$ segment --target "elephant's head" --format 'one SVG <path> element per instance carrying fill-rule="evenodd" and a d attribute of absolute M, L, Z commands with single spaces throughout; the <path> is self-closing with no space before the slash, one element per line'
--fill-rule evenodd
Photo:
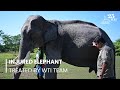
<path fill-rule="evenodd" d="M 57 26 L 55 24 L 51 23 L 43 18 L 44 17 L 38 16 L 33 16 L 33 15 L 29 17 L 28 18 L 22 28 L 21 33 L 21 39 L 19 51 L 19 55 L 18 60 L 21 60 L 25 58 L 28 52 L 29 52 L 36 47 L 41 47 L 46 43 L 57 38 Z M 20 74 L 18 75 L 16 74 L 14 78 L 19 78 Z"/>

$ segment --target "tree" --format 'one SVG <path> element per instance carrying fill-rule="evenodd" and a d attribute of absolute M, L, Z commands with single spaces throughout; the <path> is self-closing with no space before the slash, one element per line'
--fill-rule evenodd
<path fill-rule="evenodd" d="M 1 29 L 0 31 L 0 52 L 4 52 L 5 50 L 3 45 L 2 44 L 2 37 L 4 34 L 4 33 Z"/>
<path fill-rule="evenodd" d="M 1 29 L 0 32 L 0 38 L 4 33 Z"/>
<path fill-rule="evenodd" d="M 14 51 L 16 51 L 14 52 L 18 51 L 20 42 L 21 35 L 20 34 L 13 36 L 4 34 L 4 33 L 1 29 L 0 32 L 0 52 Z"/>
<path fill-rule="evenodd" d="M 20 41 L 21 37 L 19 33 L 18 35 L 14 36 L 12 36 L 12 41 L 13 47 L 13 51 L 15 51 L 15 52 L 19 50 Z"/>
<path fill-rule="evenodd" d="M 120 39 L 119 39 L 117 40 L 115 41 L 117 42 L 114 42 L 115 49 L 117 57 L 118 56 L 120 56 Z"/>
<path fill-rule="evenodd" d="M 3 37 L 3 43 L 6 50 L 7 51 L 16 51 L 14 52 L 18 51 L 20 42 L 20 34 L 19 34 L 15 36 L 5 35 L 3 35 L 2 39 Z"/>
<path fill-rule="evenodd" d="M 1 29 L 0 32 L 0 46 L 2 42 L 2 37 L 4 34 L 4 33 Z"/>
<path fill-rule="evenodd" d="M 5 51 L 11 51 L 12 47 L 11 49 L 12 45 L 11 35 L 10 37 L 10 35 L 4 35 L 2 36 L 3 42 L 3 46 L 4 44 Z"/>

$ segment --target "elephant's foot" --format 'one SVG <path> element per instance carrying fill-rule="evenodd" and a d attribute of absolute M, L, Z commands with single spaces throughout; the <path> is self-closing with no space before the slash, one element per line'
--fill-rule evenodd
<path fill-rule="evenodd" d="M 89 72 L 90 74 L 93 70 L 93 68 L 89 68 Z"/>
<path fill-rule="evenodd" d="M 48 79 L 57 79 L 57 69 L 59 68 L 60 64 L 46 64 L 44 70 L 45 77 L 43 78 Z M 54 56 L 53 59 L 47 59 L 50 60 L 54 60 Z M 56 59 L 55 58 L 55 60 L 56 60 Z"/>
<path fill-rule="evenodd" d="M 47 73 L 49 72 L 45 73 L 45 79 L 57 79 L 57 73 Z"/>
<path fill-rule="evenodd" d="M 18 73 L 14 73 L 14 75 L 13 79 L 19 79 L 21 72 L 16 72 Z"/>
<path fill-rule="evenodd" d="M 45 79 L 57 79 L 57 68 L 59 68 L 60 64 L 46 64 L 45 67 L 45 73 L 44 71 L 45 75 Z"/>
<path fill-rule="evenodd" d="M 19 79 L 20 75 L 21 75 L 21 71 L 23 68 L 24 64 L 23 64 L 19 65 L 19 66 L 15 68 L 14 76 L 13 79 Z"/>
<path fill-rule="evenodd" d="M 97 72 L 97 71 L 95 67 L 93 68 L 94 67 L 89 67 L 89 73 L 92 73 L 90 72 L 95 71 L 96 74 Z"/>

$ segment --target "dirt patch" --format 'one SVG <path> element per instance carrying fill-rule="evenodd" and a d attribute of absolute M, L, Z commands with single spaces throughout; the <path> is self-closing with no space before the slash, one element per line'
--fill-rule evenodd
<path fill-rule="evenodd" d="M 30 72 L 22 72 L 20 78 L 21 79 L 37 79 L 36 73 Z"/>

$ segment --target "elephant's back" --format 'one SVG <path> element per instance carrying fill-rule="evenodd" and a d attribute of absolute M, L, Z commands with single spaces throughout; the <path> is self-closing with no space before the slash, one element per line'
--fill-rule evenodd
<path fill-rule="evenodd" d="M 114 48 L 113 44 L 111 40 L 104 30 L 103 30 L 100 28 L 94 25 L 92 25 L 88 23 L 87 24 L 83 23 L 70 23 L 72 24 L 67 24 L 59 25 L 58 29 L 58 33 L 61 37 L 62 35 L 63 41 L 63 43 L 67 45 L 70 45 L 72 43 L 76 44 L 76 46 L 80 48 L 81 47 L 85 46 L 86 45 L 91 45 L 93 40 L 98 36 L 102 36 L 106 41 L 110 47 Z"/>
<path fill-rule="evenodd" d="M 72 23 L 73 24 L 69 24 L 61 25 L 59 29 L 58 30 L 59 35 L 62 37 L 63 41 L 63 45 L 62 56 L 65 60 L 67 62 L 81 66 L 82 66 L 89 64 L 90 64 L 91 61 L 96 62 L 98 53 L 98 49 L 92 47 L 92 42 L 96 36 L 103 36 L 111 48 L 113 45 L 108 35 L 104 32 L 99 27 L 88 24 Z M 90 62 L 88 63 L 86 64 L 86 62 Z"/>
<path fill-rule="evenodd" d="M 100 35 L 100 31 L 98 27 L 87 24 L 73 23 L 75 24 L 68 24 L 60 26 L 58 30 L 59 35 L 63 38 L 63 41 L 64 45 L 68 45 L 66 46 L 71 45 L 72 45 L 73 42 L 78 48 L 85 46 L 83 45 L 93 44 L 91 43 L 96 36 Z"/>

